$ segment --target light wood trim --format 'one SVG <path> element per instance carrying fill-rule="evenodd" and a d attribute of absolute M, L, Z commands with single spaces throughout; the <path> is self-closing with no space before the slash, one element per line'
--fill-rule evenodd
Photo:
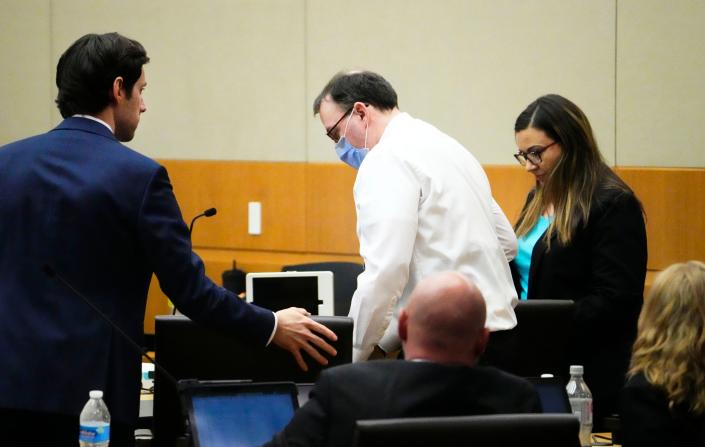
<path fill-rule="evenodd" d="M 194 229 L 193 245 L 211 248 L 231 248 L 268 250 L 274 248 L 286 251 L 306 251 L 306 163 L 211 161 L 162 160 L 162 164 L 167 168 L 186 222 L 209 207 L 216 207 L 219 213 L 211 218 L 199 220 Z M 262 234 L 257 236 L 247 234 L 247 211 L 250 200 L 262 203 Z"/>
<path fill-rule="evenodd" d="M 264 272 L 268 271 L 273 272 L 280 271 L 283 267 L 287 265 L 330 261 L 333 262 L 349 262 L 362 263 L 362 259 L 357 255 L 342 255 L 323 253 L 302 253 L 280 252 L 259 252 L 235 251 L 234 254 L 238 267 L 247 272 Z"/>
<path fill-rule="evenodd" d="M 661 270 L 673 263 L 696 259 L 705 260 L 705 169 L 645 168 L 617 167 L 616 172 L 634 191 L 641 201 L 645 211 L 648 240 L 648 269 L 653 270 Z"/>
<path fill-rule="evenodd" d="M 199 221 L 194 231 L 194 247 L 204 260 L 207 275 L 220 284 L 223 271 L 232 267 L 233 261 L 237 261 L 239 268 L 249 272 L 280 270 L 283 265 L 308 262 L 331 261 L 361 262 L 355 228 L 356 220 L 352 192 L 356 171 L 338 163 L 310 163 L 162 160 L 169 172 L 177 199 L 188 223 L 193 216 L 212 206 L 219 208 L 217 216 Z M 705 257 L 705 169 L 682 169 L 618 167 L 614 170 L 633 188 L 646 209 L 649 257 L 646 285 L 647 290 L 656 273 L 672 263 Z M 515 221 L 534 180 L 518 165 L 486 165 L 486 170 L 495 198 L 511 222 Z M 149 293 L 144 331 L 153 333 L 154 315 L 170 312 L 166 300 L 154 281 Z M 247 235 L 247 201 L 260 201 L 263 205 L 263 233 L 260 237 Z"/>
<path fill-rule="evenodd" d="M 246 272 L 274 272 L 281 271 L 282 267 L 293 264 L 308 263 L 330 261 L 362 263 L 362 259 L 357 255 L 345 255 L 322 253 L 309 253 L 262 251 L 240 250 L 223 250 L 198 247 L 193 248 L 204 262 L 206 275 L 218 284 L 222 285 L 222 273 L 236 266 Z M 166 315 L 171 313 L 172 309 L 169 304 L 168 300 L 159 287 L 157 279 L 153 276 L 149 291 L 144 323 L 144 333 L 154 334 L 155 323 L 153 318 L 157 315 Z"/>
<path fill-rule="evenodd" d="M 307 165 L 306 238 L 308 252 L 345 254 L 354 255 L 358 253 L 359 245 L 356 233 L 356 214 L 352 191 L 357 171 L 342 163 L 324 164 Z"/>
<path fill-rule="evenodd" d="M 528 193 L 535 183 L 534 177 L 530 174 L 522 167 L 518 165 L 512 165 L 508 166 L 502 165 L 485 165 L 484 168 L 487 174 L 492 190 L 493 196 L 502 209 L 509 220 L 514 225 L 524 204 Z"/>
<path fill-rule="evenodd" d="M 155 334 L 155 317 L 158 315 L 166 315 L 171 314 L 171 308 L 169 307 L 168 300 L 159 287 L 158 281 L 153 274 L 148 293 L 144 322 L 144 334 Z"/>

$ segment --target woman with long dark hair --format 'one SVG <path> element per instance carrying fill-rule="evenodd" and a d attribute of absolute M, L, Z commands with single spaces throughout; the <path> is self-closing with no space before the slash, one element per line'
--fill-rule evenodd
<path fill-rule="evenodd" d="M 518 117 L 515 124 L 515 135 L 518 151 L 514 156 L 536 179 L 536 185 L 530 192 L 515 227 L 519 242 L 519 251 L 514 265 L 515 281 L 521 299 L 570 299 L 575 301 L 575 320 L 569 362 L 584 365 L 586 381 L 594 396 L 594 426 L 601 429 L 603 417 L 615 412 L 619 392 L 624 382 L 642 300 L 647 258 L 646 235 L 642 207 L 632 191 L 605 163 L 600 153 L 587 116 L 573 103 L 560 95 L 545 95 L 532 102 Z"/>

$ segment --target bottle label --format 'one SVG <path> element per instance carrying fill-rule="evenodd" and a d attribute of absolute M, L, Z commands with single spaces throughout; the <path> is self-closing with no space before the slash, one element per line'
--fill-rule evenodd
<path fill-rule="evenodd" d="M 573 414 L 580 420 L 581 424 L 592 424 L 592 399 L 588 398 L 578 398 L 572 397 L 569 398 L 572 411 Z"/>
<path fill-rule="evenodd" d="M 585 405 L 585 412 L 587 413 L 585 423 L 588 424 L 592 425 L 593 421 L 592 415 L 593 413 L 592 403 L 592 399 L 588 399 Z"/>
<path fill-rule="evenodd" d="M 102 423 L 89 423 L 90 425 L 81 424 L 80 429 L 79 442 L 93 443 L 105 442 L 109 441 L 110 435 L 110 428 L 109 424 L 100 422 Z"/>

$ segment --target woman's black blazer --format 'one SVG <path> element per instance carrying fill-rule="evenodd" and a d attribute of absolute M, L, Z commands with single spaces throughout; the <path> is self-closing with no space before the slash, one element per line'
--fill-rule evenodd
<path fill-rule="evenodd" d="M 631 191 L 599 187 L 595 193 L 588 220 L 579 224 L 569 245 L 562 245 L 554 235 L 548 250 L 544 235 L 536 244 L 532 252 L 527 299 L 570 299 L 575 301 L 574 336 L 571 345 L 570 362 L 584 364 L 586 381 L 595 395 L 595 410 L 599 417 L 615 411 L 618 393 L 623 384 L 636 331 L 636 324 L 642 303 L 647 259 L 646 231 L 641 205 Z M 518 293 L 520 287 L 515 276 Z M 533 196 L 532 190 L 527 201 Z"/>

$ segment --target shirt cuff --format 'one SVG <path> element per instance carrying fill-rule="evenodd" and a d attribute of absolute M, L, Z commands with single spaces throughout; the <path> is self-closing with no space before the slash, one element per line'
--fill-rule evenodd
<path fill-rule="evenodd" d="M 278 321 L 277 316 L 275 312 L 273 312 L 274 320 L 274 324 L 273 329 L 269 338 L 265 346 L 269 346 L 269 345 L 273 339 L 274 336 L 276 332 L 277 328 Z"/>

